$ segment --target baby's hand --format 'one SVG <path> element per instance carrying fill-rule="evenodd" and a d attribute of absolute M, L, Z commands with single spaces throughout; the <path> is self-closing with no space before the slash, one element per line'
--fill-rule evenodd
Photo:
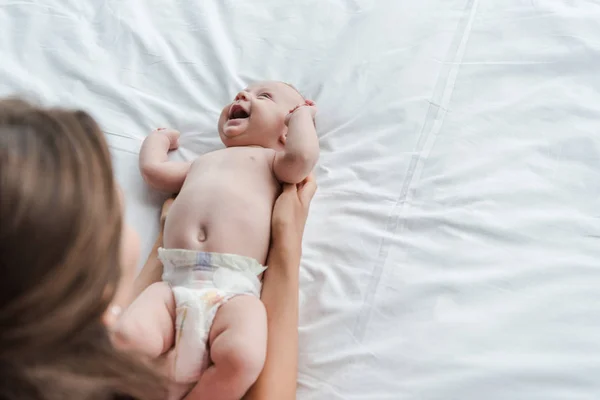
<path fill-rule="evenodd" d="M 285 121 L 286 127 L 289 123 L 289 122 L 294 115 L 302 114 L 305 111 L 299 112 L 297 111 L 302 110 L 306 110 L 314 121 L 315 116 L 317 112 L 317 108 L 315 104 L 312 100 L 305 100 L 305 103 L 297 106 L 293 109 L 289 111 L 288 115 L 286 117 Z"/>
<path fill-rule="evenodd" d="M 179 141 L 180 133 L 179 131 L 167 128 L 158 128 L 151 133 L 154 135 L 166 136 L 169 140 L 169 150 L 174 150 L 178 148 L 179 146 Z"/>

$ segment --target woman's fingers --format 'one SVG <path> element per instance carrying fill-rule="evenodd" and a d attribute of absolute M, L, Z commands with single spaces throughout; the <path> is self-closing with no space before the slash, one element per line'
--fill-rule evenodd
<path fill-rule="evenodd" d="M 315 173 L 311 173 L 305 180 L 302 184 L 299 195 L 301 202 L 305 205 L 309 205 L 316 192 L 317 188 L 316 180 L 314 174 Z"/>
<path fill-rule="evenodd" d="M 164 227 L 168 212 L 174 201 L 175 197 L 171 197 L 164 202 L 161 211 L 160 218 L 160 222 L 161 232 L 164 232 Z"/>
<path fill-rule="evenodd" d="M 313 172 L 311 172 L 304 180 L 297 185 L 298 187 L 298 189 L 300 189 L 308 182 L 312 181 L 316 181 L 315 177 Z"/>
<path fill-rule="evenodd" d="M 300 202 L 304 205 L 308 204 L 312 199 L 317 189 L 316 181 L 315 177 L 312 172 L 306 179 L 297 185 L 293 184 L 287 184 L 287 183 L 283 185 L 283 194 L 288 194 L 297 193 Z"/>
<path fill-rule="evenodd" d="M 283 193 L 291 193 L 296 192 L 297 188 L 296 189 L 296 185 L 292 184 L 285 183 L 283 186 Z"/>
<path fill-rule="evenodd" d="M 303 205 L 308 206 L 310 203 L 316 192 L 317 188 L 316 182 L 307 182 L 302 189 L 301 193 L 300 194 L 300 198 Z"/>

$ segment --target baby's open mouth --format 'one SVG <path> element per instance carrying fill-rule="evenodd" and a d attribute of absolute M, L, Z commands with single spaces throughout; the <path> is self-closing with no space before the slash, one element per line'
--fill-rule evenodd
<path fill-rule="evenodd" d="M 229 115 L 229 119 L 243 119 L 247 118 L 251 115 L 250 114 L 242 105 L 238 104 L 234 104 L 230 109 Z"/>

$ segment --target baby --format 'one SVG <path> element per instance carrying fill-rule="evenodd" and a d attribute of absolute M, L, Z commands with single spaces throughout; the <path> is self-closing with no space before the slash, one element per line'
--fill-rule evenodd
<path fill-rule="evenodd" d="M 145 139 L 140 154 L 140 168 L 146 182 L 156 189 L 179 193 L 168 213 L 164 228 L 164 248 L 159 249 L 159 256 L 164 265 L 163 282 L 152 285 L 137 299 L 122 317 L 120 331 L 134 349 L 156 358 L 166 352 L 169 374 L 176 383 L 170 393 L 170 399 L 180 399 L 190 392 L 187 399 L 240 399 L 260 374 L 265 360 L 267 334 L 266 313 L 260 300 L 261 278 L 269 246 L 272 207 L 281 190 L 281 183 L 300 183 L 309 175 L 316 163 L 319 151 L 314 122 L 316 108 L 312 101 L 304 99 L 296 89 L 286 83 L 269 81 L 255 84 L 237 94 L 233 102 L 222 110 L 218 124 L 219 135 L 226 148 L 206 154 L 191 162 L 168 161 L 167 152 L 178 147 L 179 132 L 160 128 Z"/>

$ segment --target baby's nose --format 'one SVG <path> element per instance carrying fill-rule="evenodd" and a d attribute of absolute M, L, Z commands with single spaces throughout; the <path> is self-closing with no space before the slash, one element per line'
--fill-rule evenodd
<path fill-rule="evenodd" d="M 246 91 L 242 91 L 238 93 L 235 98 L 235 101 L 239 101 L 242 100 L 247 101 L 249 96 L 249 95 Z"/>

